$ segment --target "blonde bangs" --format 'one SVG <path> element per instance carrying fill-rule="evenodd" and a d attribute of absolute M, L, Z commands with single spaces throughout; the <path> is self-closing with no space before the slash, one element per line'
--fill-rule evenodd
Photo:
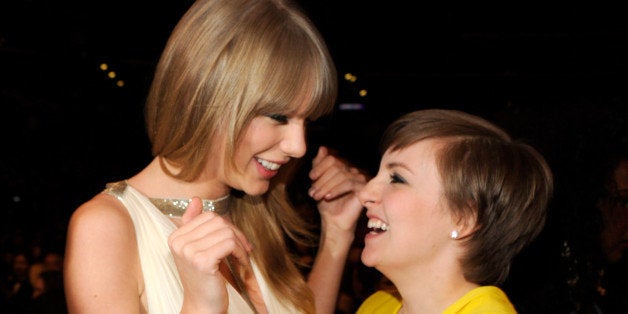
<path fill-rule="evenodd" d="M 290 114 L 295 113 L 305 105 L 306 109 L 305 114 L 309 119 L 314 120 L 330 112 L 333 108 L 337 94 L 337 81 L 335 67 L 324 43 L 319 41 L 313 41 L 312 38 L 317 38 L 315 30 L 308 28 L 303 16 L 295 15 L 290 15 L 290 19 L 280 15 L 288 12 L 271 10 L 271 12 L 249 12 L 253 14 L 264 14 L 279 15 L 268 19 L 260 19 L 268 22 L 264 24 L 247 25 L 251 28 L 250 32 L 243 31 L 237 40 L 238 47 L 233 49 L 243 54 L 234 59 L 247 60 L 239 65 L 243 67 L 241 71 L 248 74 L 247 85 L 242 99 L 251 107 L 249 112 L 251 116 L 267 114 L 282 113 Z M 259 28 L 266 31 L 259 32 Z"/>
<path fill-rule="evenodd" d="M 278 113 L 295 114 L 301 109 L 305 108 L 303 115 L 311 120 L 315 120 L 332 111 L 336 96 L 335 81 L 330 80 L 331 74 L 321 64 L 320 59 L 314 58 L 303 51 L 297 53 L 287 53 L 285 57 L 274 57 L 268 64 L 266 68 L 258 73 L 259 77 L 252 79 L 250 91 L 255 94 L 251 98 L 256 104 L 255 114 L 274 114 Z"/>

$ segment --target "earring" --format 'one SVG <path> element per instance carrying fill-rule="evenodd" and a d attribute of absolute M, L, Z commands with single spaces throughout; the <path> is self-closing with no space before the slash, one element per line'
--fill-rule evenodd
<path fill-rule="evenodd" d="M 458 238 L 459 234 L 457 230 L 453 230 L 452 232 L 451 230 L 450 237 L 450 238 L 455 240 L 456 239 Z"/>

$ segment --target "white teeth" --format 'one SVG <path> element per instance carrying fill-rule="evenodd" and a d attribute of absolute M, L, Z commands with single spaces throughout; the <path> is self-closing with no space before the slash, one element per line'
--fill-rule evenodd
<path fill-rule="evenodd" d="M 385 231 L 389 230 L 389 226 L 384 222 L 380 220 L 376 219 L 369 219 L 367 225 L 368 228 L 371 229 L 378 229 L 382 231 Z"/>
<path fill-rule="evenodd" d="M 258 158 L 257 157 L 257 161 L 265 168 L 269 170 L 274 171 L 280 168 L 281 165 L 276 163 L 275 163 L 265 160 Z"/>

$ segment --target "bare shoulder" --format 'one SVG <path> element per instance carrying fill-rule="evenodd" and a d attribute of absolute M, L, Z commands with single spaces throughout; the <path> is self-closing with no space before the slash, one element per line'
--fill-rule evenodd
<path fill-rule="evenodd" d="M 102 255 L 106 255 L 110 258 L 114 256 L 127 260 L 137 254 L 137 248 L 135 238 L 135 232 L 132 219 L 123 204 L 114 196 L 104 193 L 100 193 L 77 208 L 72 214 L 68 227 L 66 252 L 70 259 L 76 258 L 81 259 L 98 258 Z"/>
<path fill-rule="evenodd" d="M 139 308 L 139 296 L 142 290 L 141 272 L 137 244 L 132 220 L 128 212 L 122 203 L 112 195 L 101 193 L 76 209 L 71 217 L 67 237 L 64 276 L 68 305 L 72 312 L 82 312 L 97 313 L 106 312 L 114 308 Z"/>
<path fill-rule="evenodd" d="M 105 193 L 100 193 L 76 209 L 72 214 L 69 226 L 70 232 L 78 232 L 87 231 L 91 233 L 105 232 L 104 233 L 132 231 L 133 224 L 128 212 L 122 203 L 113 196 Z"/>

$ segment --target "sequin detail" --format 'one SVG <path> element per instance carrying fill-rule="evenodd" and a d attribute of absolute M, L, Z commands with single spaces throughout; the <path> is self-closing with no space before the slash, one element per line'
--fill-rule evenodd
<path fill-rule="evenodd" d="M 181 217 L 190 203 L 191 199 L 158 198 L 148 198 L 164 215 L 171 217 Z M 221 215 L 227 214 L 228 210 L 230 195 L 227 195 L 215 200 L 203 199 L 203 212 L 211 211 Z"/>

